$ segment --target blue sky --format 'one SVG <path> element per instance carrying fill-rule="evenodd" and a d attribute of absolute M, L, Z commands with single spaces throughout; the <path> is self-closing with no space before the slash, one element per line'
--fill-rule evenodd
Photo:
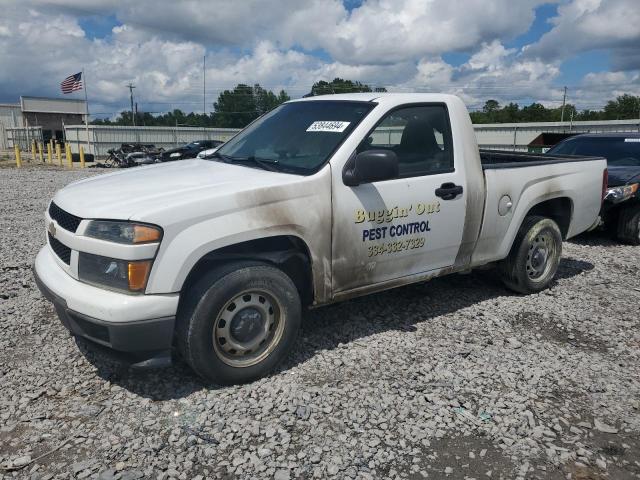
<path fill-rule="evenodd" d="M 89 39 L 103 39 L 110 36 L 112 33 L 113 28 L 121 25 L 115 14 L 107 15 L 95 15 L 82 16 L 78 17 L 78 23 Z"/>
<path fill-rule="evenodd" d="M 72 0 L 0 0 L 3 8 L 0 28 L 0 102 L 17 101 L 20 95 L 60 96 L 58 83 L 68 75 L 85 68 L 92 111 L 110 117 L 128 106 L 127 82 L 134 82 L 140 109 L 162 111 L 177 108 L 202 112 L 202 56 L 207 56 L 207 85 L 206 110 L 210 111 L 219 92 L 240 83 L 258 83 L 272 90 L 286 89 L 293 98 L 307 93 L 314 81 L 343 77 L 398 91 L 442 91 L 460 95 L 470 108 L 480 108 L 487 99 L 524 104 L 538 101 L 551 106 L 560 104 L 564 85 L 569 87 L 569 101 L 582 108 L 600 108 L 610 99 L 622 93 L 640 94 L 640 15 L 636 0 L 429 0 L 245 0 L 239 3 L 220 0 L 174 2 L 170 0 L 99 0 L 89 3 Z"/>

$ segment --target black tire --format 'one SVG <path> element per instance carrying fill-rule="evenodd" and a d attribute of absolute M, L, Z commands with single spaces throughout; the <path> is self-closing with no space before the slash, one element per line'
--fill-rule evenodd
<path fill-rule="evenodd" d="M 558 225 L 551 219 L 538 216 L 531 216 L 525 218 L 517 234 L 508 257 L 500 263 L 500 272 L 503 283 L 510 289 L 523 294 L 535 293 L 547 288 L 555 276 L 562 253 L 562 236 Z"/>
<path fill-rule="evenodd" d="M 89 153 L 84 153 L 85 162 L 94 162 L 94 155 Z M 80 162 L 80 157 L 79 153 L 72 153 L 72 162 L 76 163 Z"/>
<path fill-rule="evenodd" d="M 256 262 L 234 262 L 220 267 L 204 275 L 189 288 L 178 312 L 176 333 L 178 349 L 188 364 L 201 376 L 217 384 L 236 384 L 249 382 L 269 374 L 290 352 L 297 339 L 301 323 L 301 301 L 294 283 L 284 272 L 267 264 Z M 265 337 L 253 352 L 241 354 L 243 350 L 229 347 L 237 345 L 244 346 L 233 334 L 233 326 L 239 326 L 237 332 L 257 336 L 250 341 L 259 341 Z M 245 312 L 245 317 L 240 316 L 240 312 Z M 251 328 L 242 330 L 247 324 Z"/>
<path fill-rule="evenodd" d="M 640 205 L 635 205 L 622 208 L 619 215 L 617 227 L 617 238 L 621 241 L 633 245 L 640 245 Z"/>

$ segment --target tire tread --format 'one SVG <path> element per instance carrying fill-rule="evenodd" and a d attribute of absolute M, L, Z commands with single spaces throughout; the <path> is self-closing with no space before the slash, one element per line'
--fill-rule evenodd
<path fill-rule="evenodd" d="M 617 238 L 621 241 L 634 245 L 640 245 L 640 232 L 638 232 L 640 219 L 640 205 L 633 206 L 629 206 L 621 209 L 617 229 Z"/>
<path fill-rule="evenodd" d="M 207 372 L 201 368 L 202 358 L 194 352 L 193 342 L 197 342 L 199 338 L 195 332 L 197 325 L 192 319 L 197 312 L 200 303 L 211 290 L 215 290 L 220 283 L 224 281 L 227 276 L 234 273 L 239 273 L 247 275 L 247 280 L 260 277 L 260 272 L 271 273 L 275 270 L 290 282 L 290 287 L 296 296 L 294 300 L 299 309 L 300 300 L 292 280 L 282 271 L 266 263 L 255 261 L 238 261 L 219 265 L 203 275 L 184 292 L 185 297 L 179 308 L 176 325 L 176 346 L 180 354 L 187 364 L 200 376 L 220 384 L 242 383 L 257 377 L 254 375 L 247 379 L 241 378 L 237 380 L 221 374 L 216 374 L 214 379 L 211 372 Z M 299 335 L 299 330 L 295 333 Z"/>
<path fill-rule="evenodd" d="M 523 267 L 519 262 L 520 252 L 523 242 L 531 229 L 540 222 L 546 220 L 550 220 L 555 226 L 560 237 L 560 243 L 559 248 L 561 253 L 561 246 L 562 238 L 559 229 L 553 220 L 543 216 L 526 216 L 517 233 L 508 256 L 499 264 L 500 275 L 503 283 L 510 289 L 521 294 L 527 294 L 534 293 L 538 289 L 533 289 L 523 281 L 525 273 Z"/>

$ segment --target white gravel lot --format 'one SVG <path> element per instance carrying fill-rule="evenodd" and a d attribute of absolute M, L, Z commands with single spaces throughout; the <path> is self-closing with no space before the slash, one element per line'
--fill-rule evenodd
<path fill-rule="evenodd" d="M 0 169 L 0 478 L 202 479 L 207 478 L 418 478 L 481 479 L 493 478 L 612 479 L 640 478 L 640 248 L 620 245 L 597 233 L 583 236 L 566 243 L 557 281 L 549 291 L 526 297 L 513 294 L 501 286 L 491 270 L 448 277 L 307 312 L 302 341 L 290 359 L 271 377 L 243 386 L 221 388 L 204 384 L 179 362 L 167 370 L 132 372 L 70 337 L 36 287 L 31 272 L 32 261 L 44 241 L 43 213 L 53 192 L 70 182 L 98 172 L 55 169 Z"/>

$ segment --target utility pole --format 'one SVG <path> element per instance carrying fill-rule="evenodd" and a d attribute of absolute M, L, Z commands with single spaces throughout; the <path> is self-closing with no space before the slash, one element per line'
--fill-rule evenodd
<path fill-rule="evenodd" d="M 570 120 L 569 133 L 571 133 L 572 129 L 574 115 L 574 111 L 572 108 L 570 116 Z"/>
<path fill-rule="evenodd" d="M 206 55 L 204 55 L 203 58 L 203 114 L 207 115 L 206 114 Z"/>
<path fill-rule="evenodd" d="M 86 78 L 83 67 L 82 74 L 82 78 L 84 83 L 83 87 L 85 98 L 85 128 L 87 148 L 87 153 L 91 152 L 90 146 L 89 131 L 88 125 L 89 117 L 88 99 L 87 88 L 87 82 Z M 79 141 L 78 147 L 80 151 Z M 94 151 L 94 154 L 98 153 Z"/>
<path fill-rule="evenodd" d="M 564 90 L 563 101 L 562 105 L 561 116 L 561 122 L 563 122 L 565 109 L 566 99 L 567 92 L 567 88 L 565 85 Z"/>
<path fill-rule="evenodd" d="M 133 89 L 136 88 L 132 83 L 130 83 L 126 86 L 129 88 L 130 92 L 130 99 L 132 118 L 132 125 L 135 126 L 135 119 L 134 108 L 133 93 Z"/>

